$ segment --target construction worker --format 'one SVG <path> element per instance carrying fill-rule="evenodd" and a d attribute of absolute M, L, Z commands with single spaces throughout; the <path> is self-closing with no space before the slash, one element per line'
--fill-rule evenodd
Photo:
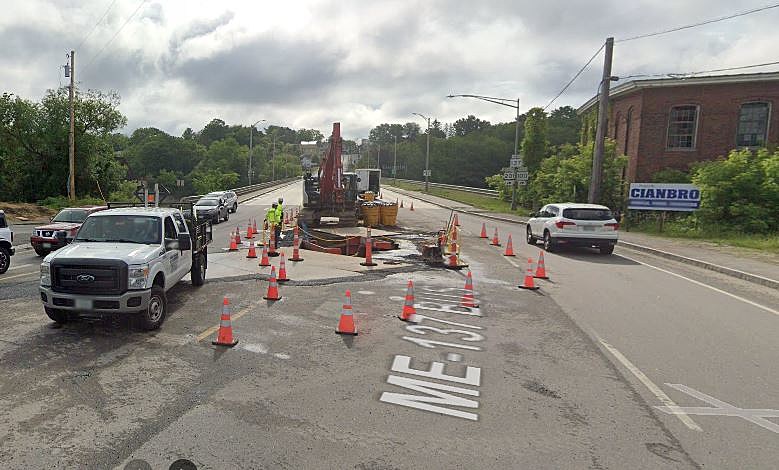
<path fill-rule="evenodd" d="M 279 197 L 278 199 L 277 210 L 277 220 L 283 222 L 284 217 L 283 206 L 283 197 Z"/>
<path fill-rule="evenodd" d="M 283 206 L 283 197 L 279 197 L 278 202 L 276 206 L 276 224 L 277 222 L 275 236 L 277 247 L 278 247 L 284 219 Z"/>
<path fill-rule="evenodd" d="M 277 221 L 277 202 L 273 202 L 271 207 L 269 207 L 266 214 L 265 223 L 266 227 L 270 230 L 278 230 L 279 225 Z M 278 235 L 276 235 L 276 246 L 274 246 L 274 250 L 278 243 Z"/>

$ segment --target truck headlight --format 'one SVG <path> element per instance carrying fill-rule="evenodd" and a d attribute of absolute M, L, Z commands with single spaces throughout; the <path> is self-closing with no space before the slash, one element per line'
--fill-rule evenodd
<path fill-rule="evenodd" d="M 128 289 L 134 290 L 141 289 L 145 289 L 149 273 L 149 265 L 147 264 L 142 265 L 130 266 L 128 270 Z"/>
<path fill-rule="evenodd" d="M 47 261 L 40 264 L 40 285 L 48 287 L 51 286 L 51 276 L 50 265 Z"/>

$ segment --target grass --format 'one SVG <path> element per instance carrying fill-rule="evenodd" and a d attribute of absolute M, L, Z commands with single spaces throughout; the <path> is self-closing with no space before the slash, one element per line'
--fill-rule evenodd
<path fill-rule="evenodd" d="M 520 208 L 516 211 L 511 211 L 510 202 L 505 201 L 483 195 L 449 189 L 430 187 L 428 194 L 439 197 L 467 204 L 477 208 L 487 210 L 498 213 L 510 214 L 524 216 L 530 211 L 524 208 Z M 416 191 L 422 191 L 422 185 L 418 185 L 404 182 L 398 182 L 395 186 L 401 189 Z"/>
<path fill-rule="evenodd" d="M 667 224 L 662 233 L 658 231 L 658 227 L 656 222 L 652 221 L 630 226 L 630 231 L 649 234 L 662 237 L 704 241 L 712 243 L 756 250 L 779 254 L 779 234 L 770 235 L 762 234 L 751 234 L 718 229 L 708 230 L 683 230 L 673 224 Z"/>

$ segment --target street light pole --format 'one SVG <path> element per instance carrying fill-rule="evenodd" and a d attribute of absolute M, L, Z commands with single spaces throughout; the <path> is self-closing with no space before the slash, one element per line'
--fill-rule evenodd
<path fill-rule="evenodd" d="M 252 124 L 250 128 L 250 146 L 249 153 L 248 178 L 248 182 L 250 186 L 252 183 L 253 170 L 252 167 L 253 143 L 253 129 L 258 123 L 266 121 L 265 119 L 261 119 Z"/>
<path fill-rule="evenodd" d="M 471 94 L 459 94 L 457 95 L 447 95 L 448 98 L 462 97 L 473 98 L 509 107 L 516 108 L 516 123 L 514 149 L 514 155 L 519 155 L 519 145 L 520 115 L 519 111 L 520 107 L 520 99 L 517 97 L 515 105 L 513 99 L 491 97 Z M 516 196 L 518 184 L 516 176 L 512 184 L 512 190 L 511 211 L 516 210 Z"/>
<path fill-rule="evenodd" d="M 424 174 L 425 178 L 425 192 L 429 192 L 429 161 L 430 139 L 430 129 L 431 131 L 430 122 L 430 117 L 425 116 L 419 113 L 411 113 L 427 120 L 427 136 L 426 151 L 425 170 Z"/>
<path fill-rule="evenodd" d="M 272 181 L 275 181 L 275 147 L 276 135 L 274 132 L 273 137 L 272 158 Z"/>
<path fill-rule="evenodd" d="M 397 136 L 394 136 L 394 155 L 393 170 L 394 184 L 397 185 Z"/>

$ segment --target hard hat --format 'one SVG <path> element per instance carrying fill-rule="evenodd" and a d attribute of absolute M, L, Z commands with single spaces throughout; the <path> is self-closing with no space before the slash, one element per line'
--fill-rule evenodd
<path fill-rule="evenodd" d="M 276 207 L 279 205 L 275 202 L 273 202 L 272 205 L 272 207 Z"/>
<path fill-rule="evenodd" d="M 283 200 L 283 197 L 279 197 L 278 200 L 280 203 L 283 202 L 284 198 Z"/>

